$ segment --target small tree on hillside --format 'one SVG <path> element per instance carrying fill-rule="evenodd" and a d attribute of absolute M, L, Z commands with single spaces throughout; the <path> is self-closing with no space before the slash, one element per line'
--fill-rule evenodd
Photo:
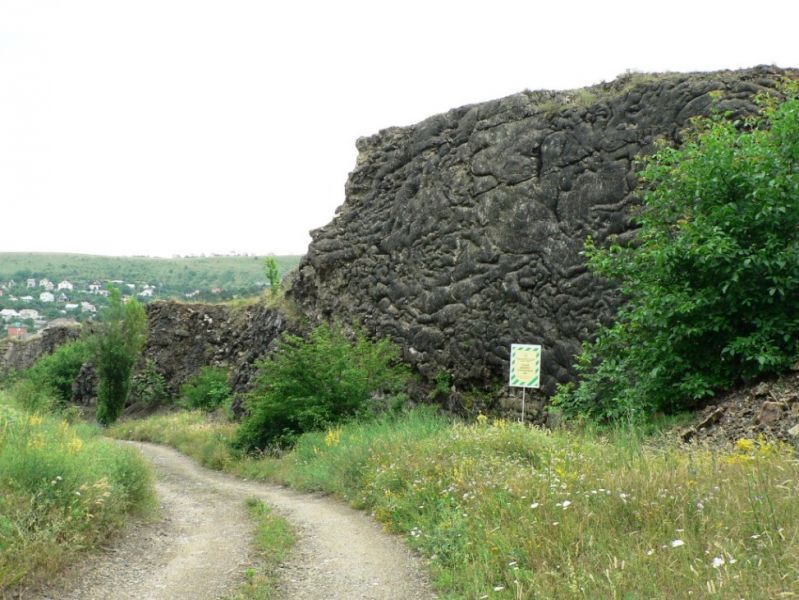
<path fill-rule="evenodd" d="M 270 288 L 270 294 L 273 298 L 276 297 L 280 290 L 281 282 L 278 265 L 276 259 L 271 256 L 265 257 L 265 263 L 264 263 L 266 275 Z"/>
<path fill-rule="evenodd" d="M 786 99 L 780 103 L 772 97 L 762 97 L 763 114 L 746 122 L 731 122 L 720 115 L 697 122 L 682 148 L 664 148 L 646 160 L 641 179 L 647 191 L 639 218 L 640 230 L 633 244 L 599 249 L 589 240 L 587 247 L 588 262 L 595 272 L 618 282 L 627 301 L 612 327 L 601 329 L 595 342 L 585 345 L 578 367 L 584 378 L 576 389 L 561 390 L 556 400 L 566 412 L 608 418 L 689 408 L 702 398 L 744 380 L 793 365 L 799 353 L 799 84 L 789 82 L 782 90 Z"/>
<path fill-rule="evenodd" d="M 103 314 L 102 326 L 95 339 L 95 362 L 98 379 L 96 419 L 104 426 L 115 422 L 121 413 L 128 395 L 132 370 L 146 341 L 147 329 L 147 320 L 144 308 L 135 298 L 131 298 L 127 303 L 123 303 L 119 289 L 110 287 L 109 303 Z"/>

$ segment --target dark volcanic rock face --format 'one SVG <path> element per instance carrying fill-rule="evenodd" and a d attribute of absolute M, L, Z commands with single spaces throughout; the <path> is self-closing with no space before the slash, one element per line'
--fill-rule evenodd
<path fill-rule="evenodd" d="M 180 385 L 207 365 L 226 366 L 230 371 L 230 383 L 234 392 L 242 392 L 247 390 L 255 370 L 255 362 L 273 348 L 279 334 L 287 328 L 286 320 L 279 312 L 260 305 L 232 308 L 224 305 L 186 304 L 171 302 L 156 302 L 147 305 L 148 323 L 148 341 L 143 354 L 143 361 L 152 360 L 157 371 L 163 375 L 171 393 L 177 394 Z"/>
<path fill-rule="evenodd" d="M 783 72 L 770 67 L 745 71 L 682 75 L 624 77 L 612 83 L 574 92 L 529 92 L 478 105 L 462 107 L 410 127 L 389 129 L 358 141 L 359 158 L 346 186 L 346 201 L 331 224 L 313 232 L 313 242 L 289 293 L 293 300 L 318 318 L 358 319 L 374 334 L 389 336 L 402 345 L 408 358 L 429 378 L 442 369 L 454 375 L 456 383 L 481 385 L 506 377 L 510 343 L 540 343 L 544 347 L 543 373 L 544 393 L 553 393 L 556 383 L 570 380 L 573 356 L 602 322 L 610 319 L 619 301 L 611 286 L 589 275 L 580 254 L 588 234 L 601 242 L 613 235 L 630 236 L 630 209 L 637 204 L 635 156 L 652 151 L 658 137 L 677 144 L 691 116 L 709 114 L 714 96 L 719 95 L 718 109 L 740 115 L 754 112 L 753 95 L 774 85 Z"/>
<path fill-rule="evenodd" d="M 79 323 L 63 324 L 56 323 L 37 334 L 25 340 L 5 340 L 0 346 L 0 373 L 13 370 L 21 371 L 30 367 L 41 357 L 50 354 L 61 345 L 79 339 L 81 332 L 81 327 Z"/>

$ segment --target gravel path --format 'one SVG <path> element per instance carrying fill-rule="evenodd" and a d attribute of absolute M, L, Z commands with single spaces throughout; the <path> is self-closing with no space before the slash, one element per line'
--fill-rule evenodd
<path fill-rule="evenodd" d="M 245 481 L 203 468 L 174 450 L 156 445 L 135 443 L 155 467 L 163 518 L 156 523 L 137 525 L 104 552 L 72 570 L 52 588 L 23 596 L 27 600 L 167 600 L 220 598 L 232 593 L 242 581 L 244 571 L 253 561 L 251 543 L 252 525 L 246 514 L 244 499 L 251 496 L 259 497 L 292 523 L 298 534 L 298 540 L 291 557 L 282 568 L 282 596 L 288 599 L 315 600 L 420 600 L 435 597 L 424 579 L 421 563 L 400 540 L 386 534 L 365 515 L 329 498 L 294 492 L 277 486 Z"/>

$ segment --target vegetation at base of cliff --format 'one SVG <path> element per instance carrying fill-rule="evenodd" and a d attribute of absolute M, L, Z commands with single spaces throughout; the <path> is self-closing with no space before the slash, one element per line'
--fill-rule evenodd
<path fill-rule="evenodd" d="M 245 582 L 238 591 L 229 600 L 268 600 L 279 596 L 277 589 L 279 565 L 284 562 L 289 551 L 297 539 L 288 521 L 278 516 L 258 498 L 247 498 L 246 504 L 250 518 L 254 521 L 256 528 L 254 538 L 254 545 L 258 555 L 259 563 L 258 568 L 248 568 L 245 573 Z"/>
<path fill-rule="evenodd" d="M 135 450 L 122 447 L 103 439 L 95 427 L 70 423 L 58 414 L 30 411 L 19 405 L 12 392 L 0 391 L 0 592 L 20 583 L 28 583 L 55 573 L 66 564 L 75 560 L 78 553 L 96 546 L 122 527 L 131 513 L 147 513 L 155 508 L 152 474 L 146 464 Z"/>
<path fill-rule="evenodd" d="M 107 425 L 117 420 L 123 409 L 130 389 L 132 372 L 146 341 L 147 335 L 147 317 L 142 305 L 134 299 L 123 304 L 119 289 L 110 287 L 109 305 L 103 314 L 103 319 L 100 329 L 92 339 L 96 369 L 98 378 L 96 420 L 103 425 Z"/>
<path fill-rule="evenodd" d="M 406 396 L 398 394 L 408 382 L 409 373 L 406 367 L 398 362 L 399 350 L 387 338 L 373 343 L 359 327 L 349 335 L 341 325 L 321 324 L 310 332 L 306 338 L 284 333 L 276 350 L 265 360 L 260 362 L 254 388 L 247 398 L 247 412 L 234 443 L 236 448 L 249 452 L 290 445 L 302 433 L 334 426 L 352 418 L 361 417 L 404 400 Z M 374 399 L 379 395 L 384 399 L 379 403 Z"/>
<path fill-rule="evenodd" d="M 583 378 L 576 388 L 562 389 L 555 401 L 568 415 L 583 414 L 602 419 L 645 415 L 660 410 L 669 412 L 689 408 L 701 399 L 741 381 L 786 369 L 799 357 L 799 199 L 799 83 L 786 83 L 783 87 L 784 101 L 761 95 L 762 115 L 735 123 L 720 115 L 697 121 L 681 149 L 665 148 L 645 160 L 641 178 L 647 190 L 638 220 L 640 228 L 635 240 L 627 246 L 596 247 L 589 238 L 587 246 L 588 263 L 595 272 L 619 283 L 626 302 L 612 326 L 601 329 L 595 341 L 585 345 L 577 366 Z"/>
<path fill-rule="evenodd" d="M 229 404 L 232 391 L 228 382 L 229 376 L 226 368 L 206 366 L 201 369 L 199 373 L 188 380 L 181 386 L 178 404 L 188 409 L 196 409 L 211 412 Z"/>
<path fill-rule="evenodd" d="M 51 354 L 43 356 L 31 367 L 20 373 L 6 374 L 1 383 L 12 391 L 17 403 L 25 409 L 31 411 L 48 412 L 65 408 L 72 397 L 72 385 L 83 364 L 91 360 L 92 352 L 90 344 L 84 338 L 58 346 Z"/>
<path fill-rule="evenodd" d="M 271 479 L 304 490 L 329 492 L 369 512 L 429 558 L 441 598 L 585 598 L 786 597 L 799 588 L 799 462 L 788 448 L 762 440 L 740 439 L 733 450 L 678 445 L 665 437 L 642 439 L 636 429 L 620 429 L 609 433 L 548 431 L 480 416 L 475 423 L 453 423 L 427 409 L 301 435 L 292 450 L 280 458 L 237 457 L 229 450 L 236 426 L 193 412 L 118 423 L 108 431 L 113 436 L 172 444 L 208 465 L 252 479 Z"/>

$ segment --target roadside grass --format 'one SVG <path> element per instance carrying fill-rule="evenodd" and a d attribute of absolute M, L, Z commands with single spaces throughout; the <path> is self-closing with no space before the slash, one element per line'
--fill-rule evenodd
<path fill-rule="evenodd" d="M 646 438 L 629 429 L 616 432 L 552 432 L 483 417 L 473 424 L 451 423 L 429 410 L 417 410 L 400 417 L 346 425 L 330 431 L 303 435 L 293 450 L 282 457 L 238 460 L 230 452 L 221 464 L 227 470 L 249 478 L 269 478 L 300 489 L 328 491 L 371 513 L 391 531 L 406 535 L 409 543 L 429 558 L 434 581 L 444 598 L 757 598 L 793 597 L 799 594 L 799 464 L 789 448 L 762 440 L 742 440 L 732 449 L 680 445 L 666 437 Z M 200 426 L 197 417 L 171 416 L 172 425 L 158 428 L 168 431 L 187 421 L 198 441 L 188 446 L 223 445 L 233 434 L 229 424 Z M 137 429 L 141 437 L 147 422 L 119 424 L 116 433 Z M 170 443 L 153 435 L 146 439 Z"/>
<path fill-rule="evenodd" d="M 287 520 L 278 516 L 258 498 L 247 498 L 246 504 L 249 515 L 256 525 L 254 544 L 259 557 L 259 563 L 258 568 L 250 568 L 245 572 L 246 581 L 230 600 L 268 600 L 278 597 L 277 582 L 277 570 L 280 564 L 284 562 L 296 539 L 294 532 Z"/>
<path fill-rule="evenodd" d="M 233 472 L 236 459 L 229 447 L 229 443 L 232 439 L 238 426 L 214 415 L 210 415 L 201 411 L 192 410 L 153 415 L 147 418 L 138 420 L 122 420 L 109 427 L 104 433 L 110 437 L 129 440 L 159 443 L 168 445 L 191 457 L 202 465 L 212 469 Z"/>
<path fill-rule="evenodd" d="M 148 514 L 156 508 L 151 471 L 135 450 L 122 447 L 102 438 L 97 428 L 87 425 L 72 425 L 56 415 L 24 410 L 7 392 L 0 391 L 0 592 L 21 583 L 32 583 L 54 573 L 74 559 L 76 553 L 92 548 L 124 525 L 130 513 Z"/>

